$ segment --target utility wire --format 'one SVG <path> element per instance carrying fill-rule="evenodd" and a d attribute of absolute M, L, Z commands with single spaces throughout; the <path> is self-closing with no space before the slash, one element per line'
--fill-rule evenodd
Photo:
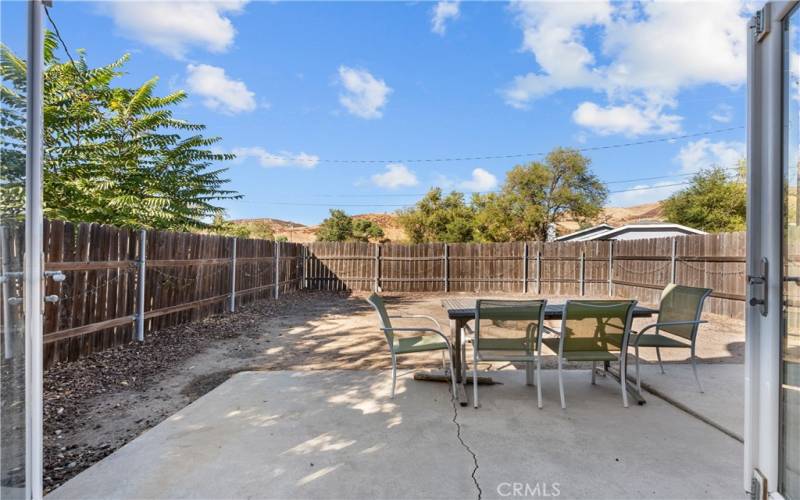
<path fill-rule="evenodd" d="M 54 32 L 62 47 L 65 53 L 70 61 L 72 66 L 79 78 L 83 83 L 87 83 L 82 72 L 78 68 L 78 67 L 69 50 L 68 46 L 62 37 L 58 27 L 51 15 L 49 9 L 45 4 L 44 9 L 47 17 L 50 23 L 53 28 Z"/>
<path fill-rule="evenodd" d="M 422 197 L 428 193 L 388 193 L 366 194 L 346 194 L 342 193 L 336 194 L 329 194 L 323 193 L 311 194 L 303 193 L 302 197 L 315 198 L 369 198 Z M 696 171 L 691 173 L 677 174 L 669 175 L 635 178 L 624 180 L 618 180 L 603 182 L 607 185 L 614 184 L 627 184 L 635 182 L 666 179 L 684 178 L 696 175 Z M 661 187 L 666 187 L 667 185 L 641 187 L 629 188 L 632 190 L 655 189 Z M 499 193 L 502 191 L 496 190 L 490 191 L 476 191 L 471 193 L 482 194 Z M 730 171 L 737 170 L 738 166 L 737 167 L 723 168 L 721 170 Z M 624 192 L 627 190 L 619 190 L 617 191 L 611 191 L 610 193 Z M 251 203 L 247 200 L 236 200 L 242 202 Z"/>
<path fill-rule="evenodd" d="M 369 203 L 307 203 L 287 201 L 269 201 L 261 202 L 245 200 L 233 200 L 234 202 L 255 204 L 260 205 L 302 206 L 340 207 L 376 207 L 397 208 L 410 207 L 415 204 L 391 204 Z M 670 187 L 689 185 L 691 182 L 686 181 L 682 182 L 666 184 L 655 186 L 640 187 L 613 191 L 609 191 L 608 194 L 615 194 L 636 191 L 642 191 L 653 190 Z"/>
<path fill-rule="evenodd" d="M 318 158 L 316 162 L 323 163 L 352 164 L 401 163 L 446 162 L 520 158 L 538 156 L 545 156 L 549 152 L 532 152 L 528 153 L 498 154 L 489 155 L 427 158 L 393 159 L 350 159 Z M 744 129 L 744 126 L 735 126 L 688 134 L 630 142 L 579 148 L 574 148 L 581 152 L 588 152 L 622 148 L 650 144 L 675 141 L 705 136 Z M 310 160 L 307 156 L 275 155 L 266 155 L 262 157 L 274 160 L 309 164 Z"/>

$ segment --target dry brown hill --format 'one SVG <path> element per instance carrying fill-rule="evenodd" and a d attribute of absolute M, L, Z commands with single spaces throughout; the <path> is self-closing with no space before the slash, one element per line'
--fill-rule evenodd
<path fill-rule="evenodd" d="M 595 222 L 599 223 L 606 222 L 615 226 L 644 221 L 663 221 L 664 217 L 660 202 L 656 202 L 628 207 L 607 207 Z M 233 224 L 256 220 L 268 222 L 276 236 L 285 236 L 289 241 L 303 243 L 316 241 L 315 235 L 318 225 L 308 226 L 290 221 L 268 218 L 248 219 L 232 220 Z M 371 220 L 383 228 L 386 238 L 391 241 L 400 242 L 407 240 L 405 234 L 398 222 L 397 215 L 390 213 L 366 213 L 352 216 L 356 218 Z M 579 222 L 572 220 L 565 220 L 558 224 L 560 235 L 579 229 Z"/>

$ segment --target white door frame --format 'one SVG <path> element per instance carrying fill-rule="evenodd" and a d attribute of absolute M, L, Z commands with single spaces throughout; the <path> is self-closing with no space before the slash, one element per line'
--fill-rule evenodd
<path fill-rule="evenodd" d="M 781 498 L 776 490 L 779 478 L 779 406 L 780 386 L 782 265 L 781 256 L 782 221 L 783 125 L 783 21 L 797 2 L 769 2 L 748 25 L 748 107 L 747 130 L 748 193 L 747 242 L 748 305 L 746 313 L 745 380 L 745 432 L 743 477 L 745 490 L 750 491 L 755 469 L 766 479 L 770 497 Z M 763 259 L 767 259 L 768 265 L 765 273 Z"/>
<path fill-rule="evenodd" d="M 43 315 L 43 205 L 42 194 L 43 124 L 43 65 L 44 51 L 43 13 L 44 7 L 43 0 L 29 0 L 27 18 L 27 124 L 25 227 L 25 252 L 23 265 L 24 283 L 25 340 L 25 386 L 26 414 L 25 418 L 26 474 L 25 488 L 26 498 L 42 499 L 43 461 Z"/>

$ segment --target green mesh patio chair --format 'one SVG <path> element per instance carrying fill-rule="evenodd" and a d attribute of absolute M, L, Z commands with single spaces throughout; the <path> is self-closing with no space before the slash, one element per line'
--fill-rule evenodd
<path fill-rule="evenodd" d="M 448 353 L 449 365 L 449 371 L 452 384 L 452 398 L 456 393 L 456 384 L 452 357 L 453 353 L 451 345 L 447 337 L 442 331 L 441 326 L 435 318 L 423 315 L 388 316 L 383 299 L 377 294 L 373 293 L 367 300 L 377 312 L 379 319 L 379 325 L 385 336 L 390 349 L 392 365 L 392 384 L 391 397 L 394 398 L 395 394 L 397 368 L 396 355 L 435 351 L 442 351 L 444 364 L 444 351 Z M 392 326 L 391 319 L 424 319 L 433 323 L 436 328 L 420 326 L 398 328 Z"/>
<path fill-rule="evenodd" d="M 558 380 L 562 408 L 566 408 L 562 371 L 563 361 L 580 362 L 592 362 L 591 382 L 595 384 L 597 363 L 619 361 L 621 374 L 626 373 L 627 344 L 631 330 L 632 316 L 636 304 L 635 300 L 616 301 L 612 300 L 572 300 L 565 303 L 560 332 L 549 328 L 546 330 L 559 334 L 558 338 L 545 338 L 542 342 L 557 354 Z M 626 380 L 625 376 L 620 376 L 621 391 L 624 407 L 628 407 Z M 620 346 L 614 345 L 613 339 L 618 339 Z"/>
<path fill-rule="evenodd" d="M 478 408 L 478 397 L 477 364 L 481 361 L 504 361 L 526 363 L 526 383 L 533 386 L 533 364 L 536 363 L 537 407 L 542 408 L 540 377 L 541 334 L 544 322 L 546 300 L 477 300 L 474 328 L 465 324 L 462 340 L 462 367 L 466 367 L 465 343 L 471 341 L 473 348 L 473 406 Z"/>
<path fill-rule="evenodd" d="M 697 373 L 695 349 L 699 324 L 707 322 L 700 319 L 706 298 L 711 294 L 712 289 L 683 286 L 670 283 L 662 292 L 659 307 L 659 312 L 656 323 L 647 325 L 638 332 L 632 332 L 630 344 L 635 350 L 635 369 L 637 384 L 637 388 L 641 393 L 641 381 L 639 363 L 639 349 L 645 347 L 654 347 L 662 374 L 665 373 L 662 362 L 660 348 L 677 348 L 690 349 L 690 358 L 695 379 L 700 392 L 704 392 Z M 645 334 L 649 330 L 653 330 L 653 333 Z"/>

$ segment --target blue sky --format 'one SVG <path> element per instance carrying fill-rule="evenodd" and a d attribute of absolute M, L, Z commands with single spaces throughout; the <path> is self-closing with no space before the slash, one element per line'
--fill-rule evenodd
<path fill-rule="evenodd" d="M 556 146 L 587 148 L 655 140 L 660 142 L 588 152 L 594 170 L 610 187 L 609 205 L 626 206 L 664 198 L 690 173 L 713 164 L 731 168 L 744 153 L 745 69 L 745 22 L 753 7 L 733 2 L 693 3 L 439 2 L 229 2 L 58 2 L 50 11 L 72 51 L 85 47 L 91 64 L 106 64 L 128 51 L 132 56 L 121 84 L 134 85 L 159 75 L 161 93 L 185 88 L 191 95 L 177 116 L 208 125 L 208 134 L 222 136 L 221 150 L 237 152 L 241 158 L 229 164 L 231 187 L 245 196 L 243 200 L 224 203 L 230 217 L 273 217 L 307 223 L 320 222 L 329 207 L 341 207 L 350 213 L 385 212 L 412 203 L 432 185 L 469 192 L 495 189 L 511 166 L 540 157 L 412 162 L 408 160 L 491 156 L 545 152 Z M 2 40 L 20 54 L 24 46 L 24 2 L 2 2 Z M 387 160 L 365 163 L 337 163 L 328 160 Z M 687 133 L 707 135 L 667 141 Z"/>

